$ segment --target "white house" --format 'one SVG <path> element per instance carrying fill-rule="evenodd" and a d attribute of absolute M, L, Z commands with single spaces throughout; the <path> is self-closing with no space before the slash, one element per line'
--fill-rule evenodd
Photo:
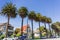
<path fill-rule="evenodd" d="M 40 35 L 39 30 L 35 30 L 34 33 L 34 37 L 37 38 L 37 37 L 40 38 Z"/>

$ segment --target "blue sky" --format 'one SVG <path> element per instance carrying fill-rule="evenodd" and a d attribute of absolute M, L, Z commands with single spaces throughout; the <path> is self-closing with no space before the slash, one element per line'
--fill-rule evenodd
<path fill-rule="evenodd" d="M 22 6 L 23 6 L 27 7 L 29 11 L 33 10 L 37 13 L 40 13 L 44 16 L 50 17 L 51 18 L 53 22 L 60 21 L 60 0 L 0 0 L 0 11 L 1 9 L 6 3 L 11 2 L 14 4 L 16 4 L 17 9 L 21 7 Z M 20 27 L 21 25 L 21 19 L 18 15 L 15 19 L 11 19 L 10 22 L 10 24 L 14 26 L 16 29 L 16 27 Z M 5 16 L 1 16 L 0 14 L 0 23 L 4 23 L 7 22 L 7 18 Z M 36 23 L 35 21 L 34 24 L 34 28 L 36 29 L 38 27 L 38 22 Z M 27 18 L 25 18 L 24 21 L 24 25 L 28 24 L 26 22 Z M 31 27 L 31 23 L 29 19 L 30 28 Z M 43 23 L 40 24 L 43 25 Z M 48 29 L 48 26 L 47 27 Z"/>

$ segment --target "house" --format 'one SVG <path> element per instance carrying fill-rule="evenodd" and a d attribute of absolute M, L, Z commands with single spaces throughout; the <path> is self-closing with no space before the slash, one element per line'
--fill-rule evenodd
<path fill-rule="evenodd" d="M 7 27 L 7 23 L 0 23 L 0 34 L 5 34 L 6 32 Z M 9 36 L 13 33 L 13 29 L 14 27 L 13 26 L 9 24 L 8 29 L 8 36 Z"/>
<path fill-rule="evenodd" d="M 26 34 L 27 34 L 28 38 L 31 36 L 31 31 L 32 33 L 30 26 L 29 25 L 25 25 L 20 29 L 23 29 L 22 33 L 23 31 L 23 35 Z"/>
<path fill-rule="evenodd" d="M 43 37 L 40 37 L 40 33 L 39 29 L 38 29 L 34 31 L 34 37 L 36 38 L 40 38 L 45 37 L 46 34 L 47 33 L 42 30 L 41 35 Z"/>
<path fill-rule="evenodd" d="M 40 38 L 40 35 L 39 30 L 35 30 L 34 33 L 34 37 L 36 38 Z"/>

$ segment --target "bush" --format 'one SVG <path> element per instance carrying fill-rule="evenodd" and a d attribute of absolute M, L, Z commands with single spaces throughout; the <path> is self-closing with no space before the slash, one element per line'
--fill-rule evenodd
<path fill-rule="evenodd" d="M 35 37 L 35 39 L 39 39 L 41 37 Z"/>
<path fill-rule="evenodd" d="M 17 32 L 16 37 L 18 37 L 22 34 L 18 33 Z"/>
<path fill-rule="evenodd" d="M 5 36 L 3 33 L 0 37 L 0 39 L 3 39 Z"/>
<path fill-rule="evenodd" d="M 12 33 L 11 37 L 13 38 L 14 36 Z"/>

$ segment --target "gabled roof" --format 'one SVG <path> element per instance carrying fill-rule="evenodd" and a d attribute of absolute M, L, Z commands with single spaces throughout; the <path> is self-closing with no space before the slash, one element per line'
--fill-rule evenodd
<path fill-rule="evenodd" d="M 27 28 L 30 28 L 29 25 L 25 25 L 20 29 L 23 29 L 23 31 L 27 30 Z"/>

